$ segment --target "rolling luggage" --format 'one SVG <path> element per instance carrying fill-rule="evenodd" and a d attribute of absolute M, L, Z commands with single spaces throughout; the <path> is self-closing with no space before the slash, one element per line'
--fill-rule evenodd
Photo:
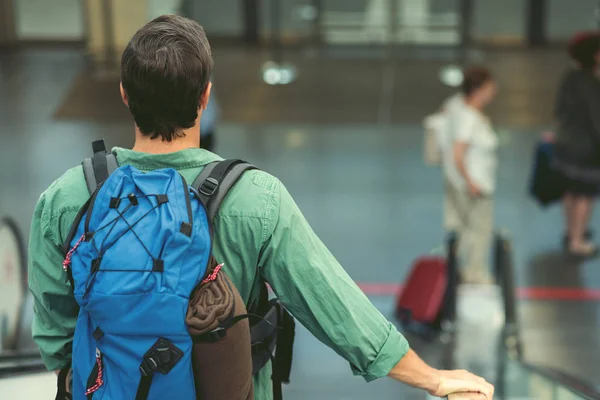
<path fill-rule="evenodd" d="M 451 233 L 448 238 L 447 257 L 430 255 L 419 257 L 415 262 L 398 296 L 396 304 L 396 316 L 406 329 L 421 328 L 438 331 L 446 325 L 454 321 L 456 313 L 456 295 L 458 280 L 456 251 L 457 239 L 455 234 Z"/>
<path fill-rule="evenodd" d="M 403 289 L 398 297 L 396 309 L 397 314 L 401 321 L 406 322 L 415 322 L 430 325 L 434 325 L 441 311 L 448 284 L 447 262 L 445 257 L 433 256 L 425 256 L 416 260 L 410 273 Z"/>

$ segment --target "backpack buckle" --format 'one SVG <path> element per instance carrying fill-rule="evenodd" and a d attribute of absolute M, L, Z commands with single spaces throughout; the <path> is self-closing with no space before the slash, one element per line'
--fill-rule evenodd
<path fill-rule="evenodd" d="M 149 376 L 153 374 L 157 369 L 158 368 L 158 364 L 154 358 L 152 357 L 149 357 L 145 358 L 140 366 L 140 370 L 143 376 Z"/>
<path fill-rule="evenodd" d="M 209 342 L 216 342 L 220 340 L 226 336 L 226 330 L 222 327 L 218 327 L 213 330 L 206 333 L 206 337 Z"/>
<path fill-rule="evenodd" d="M 152 347 L 144 356 L 141 364 L 139 368 L 143 376 L 150 376 L 157 372 L 166 375 L 177 363 L 183 356 L 185 354 L 169 340 L 160 337 Z"/>
<path fill-rule="evenodd" d="M 93 152 L 95 154 L 102 153 L 106 153 L 106 146 L 104 140 L 105 139 L 102 139 L 92 142 L 92 146 Z"/>
<path fill-rule="evenodd" d="M 201 184 L 198 190 L 201 194 L 203 194 L 207 196 L 212 196 L 215 192 L 217 189 L 219 185 L 219 183 L 215 178 L 209 177 Z"/>

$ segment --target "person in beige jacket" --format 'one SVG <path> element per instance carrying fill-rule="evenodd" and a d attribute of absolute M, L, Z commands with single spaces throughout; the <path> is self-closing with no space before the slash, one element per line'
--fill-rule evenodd
<path fill-rule="evenodd" d="M 483 67 L 470 67 L 464 73 L 461 95 L 455 96 L 447 102 L 445 127 L 440 136 L 443 169 L 445 178 L 444 225 L 447 230 L 456 232 L 459 236 L 461 263 L 461 280 L 465 283 L 488 283 L 492 282 L 489 265 L 489 259 L 493 222 L 493 196 L 496 186 L 497 153 L 498 141 L 489 119 L 484 113 L 484 109 L 494 99 L 496 92 L 496 84 L 489 70 Z"/>

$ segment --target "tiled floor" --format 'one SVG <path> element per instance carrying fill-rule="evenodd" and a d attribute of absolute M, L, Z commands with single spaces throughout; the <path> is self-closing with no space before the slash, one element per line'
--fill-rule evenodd
<path fill-rule="evenodd" d="M 392 63 L 376 58 L 355 59 L 330 53 L 312 59 L 293 56 L 301 68 L 298 81 L 288 87 L 270 87 L 260 83 L 261 54 L 242 50 L 216 49 L 216 87 L 225 120 L 218 130 L 218 152 L 227 157 L 243 157 L 278 176 L 287 186 L 312 225 L 355 280 L 365 283 L 400 283 L 414 258 L 440 245 L 443 235 L 440 222 L 442 189 L 439 171 L 423 165 L 421 158 L 421 131 L 417 123 L 451 91 L 437 82 L 437 71 L 445 60 L 397 60 Z M 34 205 L 43 190 L 66 169 L 79 163 L 89 152 L 89 142 L 103 136 L 110 145 L 130 146 L 132 124 L 119 116 L 94 121 L 54 119 L 54 115 L 77 77 L 83 72 L 84 60 L 76 51 L 47 51 L 0 54 L 0 187 L 0 214 L 11 214 L 27 234 Z M 600 261 L 577 264 L 560 255 L 561 219 L 560 209 L 541 210 L 528 198 L 526 190 L 533 146 L 538 132 L 549 126 L 555 83 L 564 65 L 562 55 L 553 52 L 525 53 L 523 51 L 487 53 L 484 58 L 494 69 L 501 84 L 501 94 L 491 112 L 501 137 L 499 189 L 496 199 L 496 226 L 510 231 L 514 244 L 518 285 L 600 289 Z M 597 384 L 600 364 L 599 303 L 595 301 L 572 301 L 568 302 L 529 300 L 518 305 L 527 357 L 534 362 L 556 367 Z M 422 393 L 409 391 L 386 379 L 368 385 L 351 376 L 349 366 L 300 328 L 296 353 L 294 379 L 287 389 L 288 399 L 376 399 L 424 398 Z M 431 362 L 441 364 L 441 346 L 414 340 L 415 347 Z M 392 317 L 393 297 L 374 295 L 373 300 L 386 315 Z M 495 363 L 495 356 L 483 356 L 479 364 L 457 357 L 457 364 L 468 363 L 483 371 Z M 89 106 L 115 108 L 101 103 L 89 92 Z M 382 93 L 389 93 L 388 84 L 393 87 L 391 100 Z M 592 222 L 595 228 L 600 221 L 598 214 Z"/>

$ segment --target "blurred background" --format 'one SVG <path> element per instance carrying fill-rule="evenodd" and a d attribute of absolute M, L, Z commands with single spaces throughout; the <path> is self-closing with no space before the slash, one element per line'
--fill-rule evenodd
<path fill-rule="evenodd" d="M 571 64 L 564 46 L 577 31 L 598 30 L 600 2 L 591 0 L 0 0 L 0 216 L 8 217 L 0 226 L 0 316 L 3 326 L 0 360 L 0 399 L 21 398 L 17 393 L 29 386 L 43 387 L 47 398 L 53 398 L 55 385 L 52 375 L 41 373 L 29 329 L 32 307 L 24 285 L 24 258 L 12 233 L 18 230 L 26 246 L 33 209 L 41 193 L 62 173 L 90 155 L 92 141 L 103 137 L 109 146 L 132 146 L 133 123 L 119 96 L 119 57 L 134 32 L 148 20 L 165 13 L 182 14 L 203 24 L 211 43 L 215 62 L 213 85 L 218 115 L 212 135 L 218 155 L 245 159 L 283 180 L 318 235 L 383 313 L 394 321 L 394 299 L 414 259 L 444 245 L 442 173 L 423 162 L 423 118 L 436 110 L 444 99 L 458 91 L 462 67 L 474 63 L 486 65 L 494 75 L 500 90 L 488 113 L 499 138 L 498 190 L 495 196 L 495 226 L 508 243 L 514 287 L 502 287 L 504 303 L 513 301 L 516 313 L 487 328 L 495 333 L 474 352 L 464 346 L 478 332 L 466 330 L 454 340 L 411 338 L 414 348 L 436 367 L 469 368 L 497 383 L 502 398 L 567 399 L 592 398 L 600 386 L 600 261 L 573 260 L 562 252 L 563 225 L 560 207 L 539 208 L 527 193 L 534 150 L 541 133 L 554 127 L 553 110 L 559 78 Z M 426 395 L 387 380 L 367 384 L 352 376 L 348 365 L 299 326 L 291 385 L 285 387 L 285 399 L 424 399 Z M 505 341 L 506 319 L 519 331 Z M 599 228 L 600 216 L 592 218 L 591 228 Z"/>

